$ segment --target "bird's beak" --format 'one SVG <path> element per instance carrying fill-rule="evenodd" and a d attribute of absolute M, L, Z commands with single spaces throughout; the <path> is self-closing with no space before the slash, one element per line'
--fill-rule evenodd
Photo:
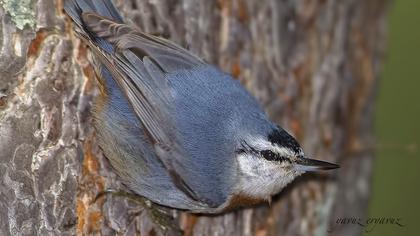
<path fill-rule="evenodd" d="M 326 170 L 335 169 L 340 167 L 339 165 L 323 161 L 313 159 L 303 158 L 297 158 L 295 162 L 295 169 L 301 171 L 311 171 Z"/>

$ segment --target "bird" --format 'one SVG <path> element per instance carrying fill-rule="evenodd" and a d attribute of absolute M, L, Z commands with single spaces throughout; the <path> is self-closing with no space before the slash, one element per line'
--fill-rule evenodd
<path fill-rule="evenodd" d="M 146 33 L 134 26 L 126 24 L 111 0 L 65 0 L 64 9 L 73 22 L 75 34 L 88 45 L 93 56 L 92 62 L 98 82 L 99 94 L 93 103 L 92 114 L 98 143 L 115 172 L 124 184 L 137 195 L 144 197 L 157 204 L 194 213 L 215 214 L 269 200 L 297 177 L 308 171 L 326 170 L 338 168 L 337 164 L 307 158 L 297 140 L 285 130 L 270 120 L 259 103 L 236 79 L 173 42 L 158 36 Z"/>

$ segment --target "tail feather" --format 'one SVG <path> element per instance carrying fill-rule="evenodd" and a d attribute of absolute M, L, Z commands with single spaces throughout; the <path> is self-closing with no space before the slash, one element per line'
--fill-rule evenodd
<path fill-rule="evenodd" d="M 64 9 L 79 26 L 83 26 L 82 16 L 81 18 L 82 13 L 87 12 L 92 12 L 102 16 L 119 23 L 124 23 L 122 18 L 113 4 L 111 0 L 66 0 L 65 2 Z"/>
<path fill-rule="evenodd" d="M 99 47 L 103 50 L 109 53 L 113 51 L 114 47 L 110 43 L 103 39 L 94 35 L 91 31 L 87 29 L 82 17 L 83 13 L 87 13 L 89 12 L 98 14 L 111 20 L 118 23 L 124 23 L 122 18 L 113 4 L 111 0 L 65 0 L 64 9 L 68 15 L 72 18 L 76 26 L 76 31 L 82 38 L 86 39 L 87 42 L 92 41 L 95 45 Z"/>

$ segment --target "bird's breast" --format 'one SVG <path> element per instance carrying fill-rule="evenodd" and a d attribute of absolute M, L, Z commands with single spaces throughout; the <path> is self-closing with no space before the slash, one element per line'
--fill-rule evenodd
<path fill-rule="evenodd" d="M 264 202 L 267 199 L 253 197 L 242 194 L 236 194 L 232 196 L 226 204 L 222 211 L 227 211 L 235 209 L 242 207 L 250 206 L 259 204 Z"/>

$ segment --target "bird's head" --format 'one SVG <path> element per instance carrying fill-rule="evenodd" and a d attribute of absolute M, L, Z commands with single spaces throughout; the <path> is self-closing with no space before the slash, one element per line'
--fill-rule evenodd
<path fill-rule="evenodd" d="M 295 178 L 305 172 L 309 171 L 326 170 L 338 168 L 338 165 L 318 160 L 306 158 L 302 149 L 298 143 L 293 137 L 280 127 L 277 127 L 270 130 L 267 134 L 255 137 L 248 137 L 241 141 L 239 146 L 236 151 L 236 155 L 238 166 L 239 180 L 235 190 L 250 197 L 268 199 L 273 195 L 277 193 Z"/>

